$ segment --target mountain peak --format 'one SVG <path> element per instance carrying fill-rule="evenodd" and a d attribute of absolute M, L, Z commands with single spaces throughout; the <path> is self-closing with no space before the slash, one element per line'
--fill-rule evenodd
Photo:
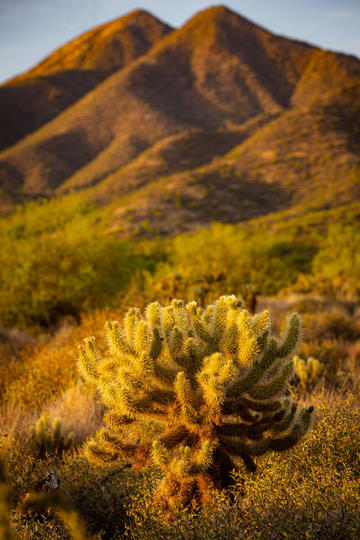
<path fill-rule="evenodd" d="M 233 11 L 224 5 L 216 5 L 202 10 L 197 13 L 189 20 L 187 24 L 193 23 L 192 24 L 204 22 L 205 23 L 218 23 L 235 22 L 240 23 L 240 21 L 247 25 L 255 28 L 256 26 L 247 19 L 239 14 Z"/>
<path fill-rule="evenodd" d="M 141 23 L 139 22 L 145 23 L 147 22 L 152 23 L 161 24 L 168 27 L 170 31 L 172 29 L 168 24 L 164 23 L 151 12 L 141 8 L 142 9 L 136 9 L 131 11 L 125 15 L 114 20 L 113 22 L 118 21 L 130 22 L 131 21 L 135 23 Z M 111 20 L 110 23 L 104 23 L 107 24 L 111 24 Z"/>
<path fill-rule="evenodd" d="M 0 116 L 2 120 L 0 127 L 0 149 L 10 146 L 30 132 L 35 130 L 57 115 L 95 87 L 111 74 L 125 67 L 151 49 L 155 43 L 171 32 L 172 28 L 145 10 L 136 10 L 122 17 L 96 27 L 70 41 L 52 53 L 32 69 L 16 77 L 0 87 Z"/>
<path fill-rule="evenodd" d="M 141 9 L 130 12 L 126 15 L 96 27 L 82 34 L 64 45 L 44 59 L 41 63 L 21 77 L 50 75 L 59 71 L 76 70 L 98 70 L 110 72 L 121 68 L 132 60 L 143 54 L 157 41 L 171 32 L 172 28 L 158 19 L 150 13 Z"/>

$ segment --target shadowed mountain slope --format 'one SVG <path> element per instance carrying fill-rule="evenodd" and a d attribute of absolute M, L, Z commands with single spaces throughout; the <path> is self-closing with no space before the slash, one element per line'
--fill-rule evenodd
<path fill-rule="evenodd" d="M 241 126 L 230 130 L 206 131 L 199 129 L 193 129 L 163 139 L 142 153 L 128 164 L 115 171 L 94 187 L 84 191 L 92 200 L 100 204 L 109 204 L 116 197 L 120 197 L 145 185 L 156 179 L 165 177 L 180 172 L 191 175 L 192 170 L 201 166 L 208 164 L 227 153 L 254 133 L 270 119 L 269 115 L 262 114 L 248 121 Z M 65 192 L 73 187 L 72 182 L 77 179 L 76 175 L 60 186 L 59 193 Z"/>
<path fill-rule="evenodd" d="M 0 154 L 0 186 L 9 197 L 52 195 L 82 188 L 85 197 L 101 205 L 113 204 L 114 228 L 122 232 L 174 232 L 206 225 L 213 220 L 238 221 L 293 207 L 295 212 L 347 203 L 360 197 L 360 61 L 354 57 L 322 50 L 300 42 L 276 36 L 221 6 L 200 12 L 181 28 L 170 33 L 167 28 L 148 51 L 117 70 L 84 96 L 34 133 Z M 79 67 L 80 55 L 73 58 L 63 52 L 58 62 Z M 87 65 L 88 57 L 84 54 L 83 61 Z"/>
<path fill-rule="evenodd" d="M 11 80 L 0 87 L 0 149 L 10 146 L 29 133 L 34 131 L 71 105 L 112 73 L 122 68 L 149 50 L 154 43 L 170 32 L 171 28 L 145 11 L 137 10 L 121 18 L 93 29 L 68 43 L 53 53 L 31 70 Z"/>
<path fill-rule="evenodd" d="M 190 170 L 168 172 L 167 176 L 153 174 L 152 167 L 156 165 L 151 158 L 145 160 L 145 155 L 99 184 L 96 188 L 84 192 L 90 199 L 102 204 L 111 202 L 111 195 L 123 195 L 113 209 L 113 229 L 123 234 L 139 234 L 144 235 L 175 233 L 209 225 L 212 221 L 233 222 L 247 220 L 273 212 L 291 209 L 294 214 L 302 214 L 312 210 L 326 209 L 360 200 L 360 133 L 358 129 L 354 137 L 352 123 L 349 131 L 346 115 L 339 114 L 336 103 L 317 106 L 307 111 L 294 109 L 284 113 L 253 130 L 255 132 L 225 155 L 215 157 L 210 163 Z M 147 181 L 143 177 L 142 160 L 147 165 Z M 360 123 L 360 106 L 357 112 L 357 119 Z"/>

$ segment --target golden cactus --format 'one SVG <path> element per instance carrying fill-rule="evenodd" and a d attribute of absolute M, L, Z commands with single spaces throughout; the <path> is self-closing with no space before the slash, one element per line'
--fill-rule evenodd
<path fill-rule="evenodd" d="M 313 384 L 317 381 L 319 376 L 322 374 L 324 366 L 320 361 L 312 357 L 308 357 L 307 362 L 298 356 L 296 354 L 293 358 L 295 369 L 296 375 L 298 376 L 301 385 L 304 390 L 309 390 Z"/>
<path fill-rule="evenodd" d="M 105 427 L 85 446 L 88 458 L 104 463 L 112 463 L 123 457 L 135 463 L 146 463 L 151 459 L 163 472 L 164 476 L 157 493 L 159 499 L 170 508 L 179 503 L 187 504 L 193 501 L 205 502 L 210 488 L 223 488 L 231 484 L 231 472 L 240 457 L 249 470 L 255 470 L 254 456 L 259 456 L 268 451 L 281 451 L 292 447 L 308 431 L 314 407 L 304 408 L 294 404 L 285 394 L 287 384 L 293 373 L 293 355 L 301 336 L 301 322 L 297 314 L 290 316 L 282 339 L 271 337 L 269 313 L 265 312 L 252 316 L 242 306 L 242 302 L 234 296 L 223 296 L 203 310 L 194 301 L 185 306 L 182 300 L 173 300 L 169 306 L 163 307 L 157 302 L 148 305 L 143 318 L 138 309 L 132 308 L 126 313 L 123 328 L 115 321 L 105 323 L 109 352 L 104 357 L 95 349 L 94 338 L 86 338 L 79 348 L 79 367 L 84 378 L 95 385 L 108 409 Z M 151 442 L 143 438 L 138 441 L 130 438 L 132 424 L 151 421 L 158 427 Z"/>
<path fill-rule="evenodd" d="M 73 433 L 70 433 L 66 438 L 62 434 L 61 422 L 59 418 L 55 419 L 52 426 L 49 426 L 48 418 L 46 413 L 42 413 L 41 417 L 37 421 L 35 427 L 30 428 L 31 437 L 34 451 L 38 457 L 43 458 L 50 454 L 55 454 L 60 455 L 71 447 L 73 443 Z"/>

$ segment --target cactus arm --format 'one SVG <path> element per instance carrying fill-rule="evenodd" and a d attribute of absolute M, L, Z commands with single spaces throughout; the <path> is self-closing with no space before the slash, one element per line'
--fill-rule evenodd
<path fill-rule="evenodd" d="M 189 432 L 184 425 L 180 425 L 175 428 L 169 429 L 159 437 L 159 442 L 168 450 L 174 448 L 182 442 L 189 437 Z"/>
<path fill-rule="evenodd" d="M 279 394 L 282 390 L 285 383 L 291 376 L 293 372 L 293 362 L 289 361 L 283 368 L 280 374 L 269 382 L 261 385 L 254 386 L 248 390 L 249 396 L 254 399 L 270 399 Z"/>
<path fill-rule="evenodd" d="M 131 355 L 135 353 L 129 344 L 126 337 L 124 333 L 121 329 L 119 323 L 116 321 L 107 321 L 105 324 L 106 336 L 109 349 L 110 353 L 115 356 L 121 357 L 124 355 Z"/>
<path fill-rule="evenodd" d="M 122 441 L 120 437 L 115 435 L 111 433 L 105 428 L 100 432 L 99 437 L 100 441 L 104 443 L 105 449 L 115 452 L 119 455 L 126 457 L 130 457 L 134 456 L 137 449 L 137 445 L 133 444 L 126 444 Z"/>
<path fill-rule="evenodd" d="M 184 372 L 180 371 L 177 375 L 174 384 L 175 391 L 178 399 L 180 403 L 183 407 L 188 407 L 193 408 L 193 393 L 191 385 L 189 381 L 186 377 Z"/>
<path fill-rule="evenodd" d="M 271 339 L 267 345 L 261 359 L 255 362 L 252 367 L 250 367 L 248 372 L 245 376 L 234 381 L 229 387 L 227 391 L 227 397 L 239 396 L 250 389 L 260 381 L 266 372 L 274 363 L 276 359 L 276 352 L 277 344 L 275 339 Z"/>
<path fill-rule="evenodd" d="M 198 474 L 202 472 L 205 472 L 210 469 L 214 462 L 214 452 L 217 446 L 215 443 L 207 440 L 202 442 L 200 449 L 197 454 L 194 462 L 191 467 L 190 472 L 193 474 Z"/>
<path fill-rule="evenodd" d="M 171 460 L 171 456 L 167 449 L 158 441 L 155 441 L 152 446 L 152 457 L 155 464 L 156 465 L 165 471 Z"/>
<path fill-rule="evenodd" d="M 80 372 L 86 381 L 96 384 L 96 382 L 99 376 L 98 367 L 101 357 L 95 349 L 94 345 L 95 337 L 85 338 L 84 345 L 79 345 L 78 350 L 79 353 L 78 364 Z"/>
<path fill-rule="evenodd" d="M 153 336 L 150 348 L 149 354 L 150 358 L 154 361 L 160 356 L 162 349 L 163 343 L 162 339 L 160 335 L 160 332 L 158 327 L 154 327 L 153 330 Z"/>
<path fill-rule="evenodd" d="M 301 320 L 297 313 L 293 313 L 288 319 L 283 338 L 282 343 L 278 345 L 277 352 L 277 357 L 281 358 L 285 357 L 291 354 L 296 349 L 300 339 L 301 338 L 302 326 Z"/>
<path fill-rule="evenodd" d="M 84 447 L 85 456 L 90 460 L 100 465 L 108 465 L 116 462 L 119 458 L 119 454 L 116 452 L 110 451 L 106 449 L 97 442 L 90 440 Z"/>
<path fill-rule="evenodd" d="M 133 347 L 135 337 L 135 333 L 137 325 L 141 317 L 139 309 L 135 308 L 131 308 L 126 314 L 124 320 L 124 328 L 126 337 L 129 344 Z"/>
<path fill-rule="evenodd" d="M 270 401 L 256 401 L 243 398 L 242 401 L 243 405 L 254 411 L 263 412 L 271 412 L 278 411 L 281 407 L 282 405 L 282 401 L 278 400 Z"/>
<path fill-rule="evenodd" d="M 252 458 L 250 454 L 251 454 L 247 445 L 240 441 L 224 437 L 220 437 L 219 441 L 223 448 L 225 448 L 231 456 L 243 458 L 242 459 L 248 471 L 252 472 L 256 472 L 256 465 Z"/>

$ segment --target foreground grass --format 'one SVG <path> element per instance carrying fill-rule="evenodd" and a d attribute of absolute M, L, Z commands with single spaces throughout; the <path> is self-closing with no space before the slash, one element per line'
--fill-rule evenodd
<path fill-rule="evenodd" d="M 319 417 L 316 425 L 303 442 L 293 449 L 279 456 L 273 454 L 257 461 L 258 471 L 251 476 L 243 471 L 235 475 L 236 484 L 233 490 L 234 503 L 225 493 L 214 495 L 214 506 L 197 515 L 180 514 L 173 523 L 162 523 L 148 496 L 143 503 L 143 494 L 135 496 L 131 507 L 130 538 L 225 538 L 357 538 L 360 532 L 360 518 L 358 512 L 360 497 L 359 487 L 360 465 L 359 445 L 360 441 L 359 404 L 354 397 L 335 396 L 329 397 L 316 393 L 310 398 L 320 403 L 318 410 Z"/>
<path fill-rule="evenodd" d="M 12 490 L 11 515 L 12 527 L 21 538 L 68 538 L 68 532 L 59 516 L 47 510 L 39 514 L 19 512 L 19 505 L 36 482 L 53 466 L 62 482 L 62 488 L 90 534 L 103 538 L 162 539 L 232 538 L 357 539 L 360 533 L 360 518 L 359 514 L 360 496 L 359 484 L 360 474 L 360 402 L 355 395 L 336 393 L 327 394 L 319 388 L 308 398 L 318 406 L 318 418 L 315 426 L 302 443 L 293 449 L 278 455 L 273 454 L 257 460 L 258 470 L 254 475 L 241 470 L 234 474 L 235 485 L 230 492 L 214 493 L 213 506 L 188 512 L 181 510 L 170 520 L 166 519 L 152 500 L 152 490 L 158 479 L 158 471 L 151 470 L 146 473 L 136 474 L 130 471 L 108 477 L 109 471 L 92 466 L 77 452 L 68 453 L 61 458 L 37 460 L 17 445 L 9 452 L 9 479 Z"/>

